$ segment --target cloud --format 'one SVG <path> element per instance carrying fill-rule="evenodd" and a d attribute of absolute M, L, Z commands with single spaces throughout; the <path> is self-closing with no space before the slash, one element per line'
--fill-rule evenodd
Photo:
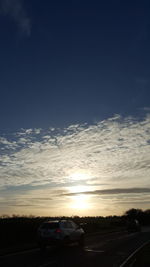
<path fill-rule="evenodd" d="M 95 183 L 105 184 L 109 183 L 114 185 L 120 183 L 126 187 L 129 185 L 135 187 L 135 186 L 150 185 L 149 177 L 150 167 L 150 117 L 148 114 L 143 120 L 139 121 L 131 117 L 126 118 L 116 117 L 105 120 L 93 125 L 81 125 L 71 126 L 62 130 L 59 129 L 54 131 L 49 130 L 45 131 L 37 131 L 30 129 L 17 133 L 9 138 L 0 137 L 0 149 L 1 153 L 0 164 L 0 186 L 9 185 L 18 185 L 34 183 L 42 184 L 45 183 L 49 184 L 53 182 L 56 184 L 71 183 L 76 179 L 79 172 L 80 178 L 88 184 L 92 183 L 92 179 Z M 82 178 L 80 174 L 82 171 Z"/>
<path fill-rule="evenodd" d="M 150 188 L 116 188 L 112 189 L 108 189 L 100 190 L 90 191 L 82 192 L 68 193 L 64 195 L 68 196 L 72 196 L 76 195 L 81 194 L 81 193 L 87 195 L 85 194 L 92 195 L 112 195 L 116 194 L 114 195 L 123 194 L 141 194 L 148 193 L 149 195 L 150 191 Z"/>
<path fill-rule="evenodd" d="M 80 190 L 75 191 L 76 186 L 86 186 L 85 195 L 96 201 L 96 198 L 100 200 L 104 207 L 106 203 L 108 208 L 113 198 L 114 208 L 119 203 L 125 203 L 124 206 L 130 203 L 148 203 L 148 198 L 146 197 L 150 192 L 150 181 L 149 177 L 150 171 L 150 116 L 148 113 L 144 118 L 140 119 L 132 117 L 122 117 L 118 115 L 90 125 L 86 124 L 71 125 L 63 129 L 23 129 L 11 135 L 4 135 L 0 137 L 0 190 L 4 192 L 4 205 L 7 201 L 9 195 L 9 202 L 18 205 L 27 205 L 34 202 L 34 206 L 38 208 L 47 201 L 51 208 L 62 207 L 63 200 L 66 203 L 69 196 L 75 198 Z M 46 199 L 36 201 L 37 197 Z M 16 200 L 12 199 L 15 194 Z"/>
<path fill-rule="evenodd" d="M 0 6 L 1 14 L 9 16 L 12 20 L 14 20 L 22 32 L 26 34 L 28 36 L 30 36 L 31 32 L 31 23 L 30 19 L 27 14 L 25 10 L 23 0 L 1 0 L 0 2 Z"/>

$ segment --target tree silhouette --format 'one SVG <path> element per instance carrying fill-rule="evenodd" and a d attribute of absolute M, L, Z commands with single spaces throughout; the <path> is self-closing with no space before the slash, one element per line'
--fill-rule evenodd
<path fill-rule="evenodd" d="M 140 209 L 135 209 L 133 208 L 128 210 L 125 212 L 125 216 L 129 219 L 133 219 L 131 220 L 136 219 L 140 219 L 142 217 L 143 213 L 144 212 Z"/>

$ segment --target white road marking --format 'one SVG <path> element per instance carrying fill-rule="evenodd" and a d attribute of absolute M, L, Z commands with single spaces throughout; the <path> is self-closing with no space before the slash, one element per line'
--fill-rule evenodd
<path fill-rule="evenodd" d="M 104 251 L 102 250 L 97 250 L 85 248 L 85 251 L 89 252 L 98 253 L 104 253 Z"/>
<path fill-rule="evenodd" d="M 144 243 L 144 244 L 139 247 L 132 253 L 130 255 L 120 266 L 121 267 L 125 267 L 125 266 L 130 259 L 138 252 L 146 245 L 150 242 L 150 240 Z"/>

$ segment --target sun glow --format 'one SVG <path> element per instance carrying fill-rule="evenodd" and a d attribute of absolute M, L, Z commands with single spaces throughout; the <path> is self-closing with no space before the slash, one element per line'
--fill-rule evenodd
<path fill-rule="evenodd" d="M 82 185 L 78 184 L 80 185 L 71 186 L 68 188 L 71 194 L 72 193 L 84 193 L 84 192 L 92 190 L 91 187 L 91 186 Z"/>
<path fill-rule="evenodd" d="M 86 180 L 90 179 L 90 174 L 88 172 L 84 171 L 77 171 L 75 172 L 74 172 L 69 175 L 68 175 L 71 180 L 77 181 Z"/>
<path fill-rule="evenodd" d="M 72 197 L 72 201 L 70 205 L 71 207 L 72 208 L 78 210 L 84 210 L 89 208 L 90 206 L 89 201 L 89 197 L 85 195 L 81 194 L 77 195 L 76 195 Z"/>

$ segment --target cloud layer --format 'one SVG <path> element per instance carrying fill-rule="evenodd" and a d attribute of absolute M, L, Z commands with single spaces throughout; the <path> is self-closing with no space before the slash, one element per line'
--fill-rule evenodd
<path fill-rule="evenodd" d="M 150 117 L 148 114 L 141 121 L 131 117 L 123 118 L 117 115 L 112 118 L 90 125 L 86 124 L 82 125 L 72 125 L 64 129 L 57 129 L 51 128 L 47 130 L 39 129 L 24 129 L 9 136 L 4 135 L 0 137 L 0 149 L 1 153 L 0 162 L 0 186 L 1 190 L 7 190 L 7 188 L 14 188 L 26 186 L 26 191 L 40 189 L 42 186 L 52 191 L 48 195 L 53 198 L 52 190 L 72 187 L 78 184 L 86 185 L 89 188 L 85 194 L 90 194 L 90 191 L 94 189 L 95 194 L 101 195 L 135 194 L 141 195 L 143 193 L 149 194 L 150 182 L 149 176 L 150 174 Z M 137 197 L 136 201 L 139 202 L 141 198 Z M 119 201 L 123 201 L 123 198 L 119 199 Z M 148 201 L 147 198 L 142 201 Z"/>

